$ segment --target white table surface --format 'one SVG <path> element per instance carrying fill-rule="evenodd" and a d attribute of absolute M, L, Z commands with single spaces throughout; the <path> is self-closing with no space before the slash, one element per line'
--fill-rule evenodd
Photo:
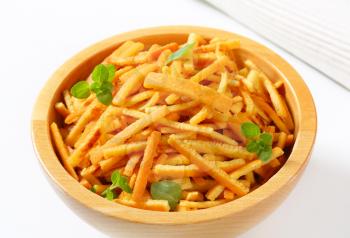
<path fill-rule="evenodd" d="M 350 237 L 350 224 L 349 220 L 350 206 L 350 139 L 350 93 L 305 64 L 213 9 L 198 1 L 96 1 L 84 0 L 74 1 L 62 0 L 57 2 L 34 0 L 30 1 L 0 1 L 0 10 L 0 162 L 1 193 L 0 200 L 0 237 L 105 237 L 105 235 L 85 223 L 63 204 L 51 188 L 43 175 L 33 150 L 30 135 L 30 121 L 32 108 L 37 94 L 51 73 L 68 58 L 90 44 L 115 34 L 133 29 L 161 25 L 189 24 L 215 27 L 245 35 L 271 48 L 287 60 L 302 76 L 313 94 L 318 112 L 318 135 L 311 160 L 301 180 L 291 194 L 280 207 L 262 222 L 241 236 L 246 238 L 251 237 Z"/>

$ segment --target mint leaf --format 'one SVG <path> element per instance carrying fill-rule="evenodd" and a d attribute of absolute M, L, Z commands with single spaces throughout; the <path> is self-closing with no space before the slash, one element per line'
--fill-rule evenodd
<path fill-rule="evenodd" d="M 152 182 L 151 189 L 151 193 L 152 199 L 165 200 L 167 200 L 172 210 L 174 210 L 176 207 L 181 197 L 181 186 L 177 183 L 171 181 L 165 180 L 162 181 L 153 183 Z"/>
<path fill-rule="evenodd" d="M 120 188 L 124 191 L 129 193 L 133 192 L 132 191 L 129 185 L 128 186 L 128 181 L 126 177 L 121 175 L 119 171 L 117 170 L 113 172 L 111 176 L 112 186 L 111 184 L 110 189 Z"/>
<path fill-rule="evenodd" d="M 91 91 L 95 93 L 98 100 L 102 103 L 106 105 L 111 104 L 112 100 L 112 94 L 114 86 L 112 82 L 114 78 L 116 68 L 112 64 L 107 65 L 99 64 L 94 69 L 92 73 L 92 77 L 93 81 L 90 86 L 86 81 L 80 81 L 74 85 L 71 89 L 71 94 L 75 97 L 81 99 L 86 98 L 90 95 Z"/>
<path fill-rule="evenodd" d="M 272 145 L 272 135 L 268 133 L 262 133 L 260 136 L 260 140 L 266 145 Z"/>
<path fill-rule="evenodd" d="M 102 64 L 98 64 L 94 69 L 92 73 L 92 77 L 93 81 L 102 83 L 103 82 L 108 80 L 109 76 L 109 72 L 106 66 Z"/>
<path fill-rule="evenodd" d="M 255 124 L 250 122 L 246 122 L 242 124 L 241 125 L 241 130 L 244 135 L 248 140 L 248 142 L 246 146 L 247 151 L 254 153 L 258 156 L 261 161 L 266 162 L 271 158 L 272 154 L 272 145 L 273 139 L 271 134 L 265 132 L 261 134 L 260 132 L 260 128 Z"/>
<path fill-rule="evenodd" d="M 102 103 L 105 105 L 110 105 L 112 101 L 113 97 L 111 92 L 107 90 L 103 90 L 105 91 L 98 91 L 98 93 L 96 95 L 97 99 Z"/>
<path fill-rule="evenodd" d="M 250 138 L 258 136 L 260 133 L 260 128 L 255 124 L 250 122 L 246 122 L 241 125 L 241 130 L 243 134 L 246 138 Z"/>
<path fill-rule="evenodd" d="M 259 155 L 259 159 L 264 162 L 266 162 L 271 158 L 272 154 L 272 148 L 270 147 L 262 151 L 261 152 Z"/>
<path fill-rule="evenodd" d="M 111 92 L 113 91 L 113 87 L 114 87 L 112 83 L 108 81 L 105 81 L 104 83 L 103 81 L 99 88 L 99 90 L 103 91 L 107 91 Z"/>
<path fill-rule="evenodd" d="M 96 189 L 95 185 L 91 187 L 90 191 L 94 192 L 95 193 L 96 193 Z"/>
<path fill-rule="evenodd" d="M 100 195 L 102 195 L 107 199 L 111 201 L 112 200 L 115 198 L 115 195 L 113 191 L 109 188 L 108 188 Z"/>
<path fill-rule="evenodd" d="M 192 48 L 194 47 L 195 43 L 190 43 L 192 44 L 187 44 L 183 46 L 183 47 L 179 49 L 175 52 L 170 55 L 166 62 L 166 64 L 170 63 L 172 61 L 176 60 L 185 56 L 188 55 Z"/>
<path fill-rule="evenodd" d="M 111 82 L 113 81 L 115 75 L 116 69 L 114 65 L 112 64 L 107 64 L 106 67 L 108 71 L 108 81 Z"/>
<path fill-rule="evenodd" d="M 98 93 L 100 91 L 101 83 L 102 82 L 93 82 L 90 86 L 91 91 L 95 93 Z"/>
<path fill-rule="evenodd" d="M 112 83 L 108 81 L 104 81 L 106 82 L 94 82 L 90 85 L 91 91 L 92 91 L 97 94 L 102 91 L 108 92 L 112 92 L 114 87 Z"/>
<path fill-rule="evenodd" d="M 252 152 L 258 152 L 259 150 L 259 144 L 255 141 L 251 141 L 247 144 L 246 149 L 247 147 L 247 151 Z"/>
<path fill-rule="evenodd" d="M 80 81 L 73 85 L 73 86 L 70 91 L 73 96 L 74 97 L 79 99 L 83 99 L 88 97 L 89 96 L 91 92 L 90 91 L 89 84 L 85 81 Z"/>
<path fill-rule="evenodd" d="M 114 189 L 119 188 L 126 192 L 131 193 L 131 188 L 129 187 L 127 178 L 124 176 L 122 176 L 118 170 L 117 170 L 113 172 L 111 176 L 111 180 L 112 184 L 100 195 L 104 196 L 104 197 L 109 200 L 113 200 L 116 196 L 115 197 Z"/>

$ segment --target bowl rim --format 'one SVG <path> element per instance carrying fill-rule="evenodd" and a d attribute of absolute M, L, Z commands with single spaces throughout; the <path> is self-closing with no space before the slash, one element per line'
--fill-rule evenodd
<path fill-rule="evenodd" d="M 217 29 L 197 26 L 165 26 L 140 29 L 116 35 L 101 41 L 81 51 L 60 66 L 45 84 L 36 100 L 32 116 L 32 140 L 37 157 L 45 171 L 61 191 L 87 207 L 108 216 L 139 223 L 152 224 L 188 224 L 209 221 L 225 217 L 245 210 L 267 200 L 278 191 L 292 182 L 303 170 L 309 160 L 316 136 L 317 126 L 316 110 L 312 96 L 307 86 L 298 73 L 285 60 L 268 48 L 246 37 L 233 33 Z M 55 93 L 58 86 L 65 77 L 86 58 L 92 57 L 97 53 L 120 42 L 145 36 L 176 34 L 184 35 L 193 32 L 209 37 L 218 36 L 235 37 L 254 46 L 254 54 L 262 58 L 266 58 L 262 53 L 268 56 L 268 60 L 285 78 L 289 84 L 296 99 L 298 112 L 304 120 L 300 120 L 295 143 L 291 153 L 285 165 L 272 177 L 264 184 L 250 193 L 236 200 L 211 208 L 187 212 L 172 212 L 174 213 L 151 211 L 129 207 L 117 203 L 113 203 L 87 190 L 67 173 L 59 161 L 52 147 L 48 122 L 48 113 L 51 102 L 46 98 L 51 98 Z"/>

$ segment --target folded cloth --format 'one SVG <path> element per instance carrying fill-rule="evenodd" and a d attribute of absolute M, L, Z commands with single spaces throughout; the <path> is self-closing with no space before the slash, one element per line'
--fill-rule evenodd
<path fill-rule="evenodd" d="M 348 1 L 336 0 L 329 1 L 313 0 L 304 1 L 286 0 L 206 0 L 213 6 L 225 13 L 232 18 L 251 29 L 310 65 L 345 87 L 350 91 L 350 33 L 348 24 L 350 21 L 350 14 L 348 14 Z"/>

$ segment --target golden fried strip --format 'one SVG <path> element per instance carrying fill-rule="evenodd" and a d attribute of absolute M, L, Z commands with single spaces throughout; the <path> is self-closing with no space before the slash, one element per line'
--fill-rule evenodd
<path fill-rule="evenodd" d="M 146 76 L 144 83 L 144 87 L 157 89 L 181 95 L 187 96 L 193 99 L 220 111 L 223 112 L 228 112 L 233 103 L 232 99 L 230 97 L 223 95 L 208 87 L 199 84 L 192 81 L 181 78 L 173 78 L 170 76 L 152 72 Z"/>
<path fill-rule="evenodd" d="M 128 160 L 123 172 L 123 174 L 127 176 L 131 176 L 133 173 L 136 166 L 140 160 L 142 156 L 142 154 L 138 153 L 136 154 L 134 154 L 130 156 L 129 160 Z"/>
<path fill-rule="evenodd" d="M 120 51 L 118 56 L 121 57 L 127 57 L 136 55 L 138 53 L 144 49 L 144 44 L 140 42 L 131 42 L 134 43 L 128 46 L 130 47 L 126 47 L 124 48 Z"/>
<path fill-rule="evenodd" d="M 235 197 L 234 193 L 231 191 L 227 189 L 225 189 L 224 192 L 224 199 L 231 200 L 233 200 Z"/>
<path fill-rule="evenodd" d="M 228 75 L 226 71 L 222 73 L 221 76 L 221 80 L 217 91 L 220 93 L 225 93 L 227 89 L 228 81 Z"/>
<path fill-rule="evenodd" d="M 71 124 L 76 122 L 81 116 L 85 111 L 87 106 L 89 106 L 92 102 L 97 103 L 97 100 L 95 94 L 91 94 L 88 98 L 86 98 L 82 104 L 82 106 L 79 110 L 71 112 L 69 115 L 68 114 L 64 121 L 67 124 Z"/>
<path fill-rule="evenodd" d="M 197 133 L 193 132 L 182 132 L 172 135 L 176 137 L 176 138 L 181 140 L 186 139 L 196 139 L 197 137 Z"/>
<path fill-rule="evenodd" d="M 208 107 L 204 106 L 200 111 L 191 118 L 189 122 L 190 122 L 191 125 L 196 125 L 202 122 L 203 121 L 208 117 L 210 117 L 210 109 Z"/>
<path fill-rule="evenodd" d="M 151 60 L 157 60 L 160 56 L 163 51 L 168 50 L 172 51 L 173 52 L 177 50 L 179 46 L 178 43 L 174 42 L 167 44 L 163 46 L 150 48 L 148 52 L 150 61 Z M 155 46 L 154 44 L 153 46 Z"/>
<path fill-rule="evenodd" d="M 168 178 L 175 179 L 189 177 L 201 177 L 206 175 L 206 173 L 200 170 L 197 166 L 193 164 L 189 165 L 172 165 L 162 164 L 158 164 L 153 167 L 153 168 L 152 172 L 157 176 L 160 178 Z"/>
<path fill-rule="evenodd" d="M 148 52 L 140 52 L 140 53 L 134 56 L 124 57 L 110 57 L 108 62 L 117 66 L 125 66 L 134 65 L 143 64 L 147 62 L 149 58 L 148 57 Z"/>
<path fill-rule="evenodd" d="M 224 156 L 211 154 L 204 154 L 203 157 L 204 158 L 207 160 L 212 161 L 224 161 L 228 159 Z"/>
<path fill-rule="evenodd" d="M 264 81 L 264 85 L 269 94 L 274 108 L 278 116 L 280 116 L 285 123 L 289 130 L 293 130 L 294 128 L 294 124 L 287 106 L 286 105 L 283 99 L 271 81 L 266 77 L 265 77 Z"/>
<path fill-rule="evenodd" d="M 78 180 L 78 177 L 74 169 L 68 161 L 69 156 L 69 152 L 63 140 L 57 125 L 54 121 L 50 126 L 52 137 L 56 147 L 59 154 L 64 167 L 72 177 Z"/>
<path fill-rule="evenodd" d="M 232 158 L 241 158 L 250 160 L 254 158 L 255 156 L 254 154 L 249 152 L 243 147 L 236 145 L 225 144 L 216 142 L 200 140 L 184 140 L 183 142 L 198 152 L 201 153 L 220 155 Z"/>
<path fill-rule="evenodd" d="M 126 107 L 129 107 L 141 102 L 148 99 L 152 97 L 155 92 L 156 91 L 151 90 L 147 90 L 132 96 L 133 97 L 128 98 L 126 103 L 125 104 Z"/>
<path fill-rule="evenodd" d="M 197 191 L 182 191 L 182 199 L 189 201 L 203 201 L 204 197 L 203 194 Z"/>
<path fill-rule="evenodd" d="M 174 103 L 181 97 L 175 94 L 169 94 L 171 95 L 167 96 L 165 100 L 168 105 L 174 104 Z"/>
<path fill-rule="evenodd" d="M 86 137 L 92 129 L 96 123 L 95 121 L 92 121 L 86 125 L 84 130 L 80 136 L 79 138 L 74 145 L 74 148 L 80 147 L 78 146 L 80 145 L 82 141 L 84 141 Z"/>
<path fill-rule="evenodd" d="M 199 167 L 193 164 L 187 165 L 169 165 L 166 160 L 165 162 L 166 164 L 158 164 L 153 167 L 153 173 L 157 176 L 161 178 L 171 178 L 176 179 L 174 178 L 195 177 L 201 177 L 206 175 L 206 172 L 199 169 Z M 236 169 L 244 165 L 245 161 L 242 159 L 234 159 L 236 160 L 226 161 L 208 161 L 208 164 L 211 164 L 212 167 L 216 167 L 221 169 L 226 172 L 231 172 Z"/>
<path fill-rule="evenodd" d="M 230 60 L 225 56 L 221 56 L 223 57 L 220 57 L 211 64 L 200 71 L 195 75 L 191 78 L 191 81 L 198 83 L 205 79 L 206 78 L 210 75 L 211 75 L 218 71 L 223 69 L 228 63 Z"/>
<path fill-rule="evenodd" d="M 109 61 L 107 60 L 111 57 L 121 56 L 122 52 L 123 52 L 127 49 L 132 45 L 135 43 L 131 41 L 127 41 L 125 42 L 119 46 L 116 50 L 113 51 L 109 57 L 108 56 L 106 60 Z"/>
<path fill-rule="evenodd" d="M 70 114 L 69 110 L 66 107 L 62 102 L 59 102 L 55 104 L 55 109 L 61 116 L 65 118 L 66 117 Z"/>
<path fill-rule="evenodd" d="M 116 108 L 111 106 L 109 106 L 102 114 L 96 123 L 88 134 L 83 141 L 80 142 L 78 147 L 73 151 L 68 160 L 70 164 L 74 167 L 78 165 L 82 160 L 87 152 L 91 147 L 98 139 L 101 133 L 100 134 L 100 129 L 104 122 L 104 118 L 111 114 L 111 113 L 115 113 Z"/>
<path fill-rule="evenodd" d="M 159 92 L 155 92 L 149 100 L 143 105 L 138 109 L 141 110 L 146 110 L 146 109 L 151 107 L 155 105 L 159 101 L 160 97 L 160 93 Z"/>
<path fill-rule="evenodd" d="M 200 169 L 207 173 L 215 179 L 221 184 L 222 184 L 228 188 L 232 191 L 241 196 L 245 195 L 249 190 L 237 181 L 230 178 L 228 174 L 211 163 L 198 154 L 197 152 L 187 145 L 172 137 L 170 137 L 168 141 L 170 145 L 174 147 L 177 151 L 185 156 L 190 159 L 192 163 L 196 164 Z"/>
<path fill-rule="evenodd" d="M 131 93 L 136 91 L 142 86 L 144 78 L 148 73 L 153 71 L 157 68 L 157 64 L 144 64 L 137 67 L 121 77 L 121 81 L 125 77 L 127 77 L 127 81 L 126 79 L 125 82 L 121 87 L 114 97 L 112 103 L 115 105 L 119 105 L 119 106 L 124 104 L 126 99 Z"/>
<path fill-rule="evenodd" d="M 105 158 L 107 158 L 115 156 L 123 156 L 134 152 L 143 150 L 146 146 L 146 142 L 140 141 L 142 142 L 137 142 L 119 145 L 115 146 L 116 147 L 111 147 L 103 149 L 103 153 Z"/>
<path fill-rule="evenodd" d="M 193 108 L 199 105 L 199 103 L 195 101 L 191 101 L 189 102 L 188 102 L 176 104 L 169 106 L 168 107 L 169 112 L 179 112 Z M 154 107 L 147 108 L 146 107 L 145 112 L 148 112 L 147 113 L 151 112 L 160 107 L 162 106 L 152 106 Z"/>
<path fill-rule="evenodd" d="M 166 106 L 163 106 L 151 113 L 144 116 L 131 124 L 118 133 L 116 135 L 106 142 L 105 146 L 119 145 L 123 143 L 132 136 L 148 126 L 153 123 L 166 116 L 169 112 Z"/>
<path fill-rule="evenodd" d="M 104 174 L 105 173 L 111 171 L 113 169 L 120 167 L 122 167 L 125 163 L 122 156 L 116 156 L 114 157 L 113 157 L 103 160 L 98 163 L 100 167 Z"/>
<path fill-rule="evenodd" d="M 251 172 L 263 166 L 264 164 L 261 160 L 257 159 L 247 164 L 235 171 L 230 174 L 231 178 L 236 180 L 242 176 L 246 175 Z M 207 199 L 211 200 L 212 201 L 216 199 L 224 190 L 224 186 L 223 186 L 219 184 L 210 189 L 206 195 Z M 272 156 L 271 160 L 275 159 L 283 154 L 283 151 L 279 149 L 281 148 L 275 147 L 272 152 Z"/>
<path fill-rule="evenodd" d="M 237 145 L 238 143 L 234 140 L 217 132 L 212 129 L 214 128 L 200 126 L 192 125 L 185 123 L 183 123 L 172 121 L 165 119 L 160 119 L 160 124 L 178 129 L 193 132 L 207 136 L 213 139 L 221 141 L 231 145 Z"/>
<path fill-rule="evenodd" d="M 288 134 L 289 134 L 289 130 L 286 126 L 285 124 L 280 118 L 275 111 L 271 108 L 269 104 L 265 102 L 260 98 L 256 97 L 257 96 L 252 95 L 253 98 L 255 103 L 264 111 L 266 112 L 278 128 L 282 131 Z"/>
<path fill-rule="evenodd" d="M 89 105 L 85 112 L 84 112 L 68 134 L 65 141 L 68 145 L 73 146 L 78 139 L 85 127 L 91 120 L 95 118 L 102 113 L 102 111 L 105 107 L 106 106 L 101 103 L 97 102 Z"/>
<path fill-rule="evenodd" d="M 277 146 L 283 150 L 286 145 L 287 140 L 287 136 L 289 135 L 285 134 L 287 133 L 281 132 L 280 131 L 278 139 Z"/>
<path fill-rule="evenodd" d="M 223 50 L 226 51 L 236 49 L 240 47 L 240 42 L 239 40 L 229 39 L 231 40 L 226 40 L 224 41 L 220 40 L 216 42 L 210 42 L 210 44 L 204 45 L 201 46 L 194 49 L 194 52 L 208 52 L 216 50 L 217 46 L 219 46 L 219 50 Z"/>
<path fill-rule="evenodd" d="M 161 134 L 159 132 L 155 131 L 151 133 L 151 134 L 147 141 L 147 146 L 146 146 L 143 158 L 141 162 L 139 172 L 138 172 L 135 184 L 132 195 L 132 199 L 135 201 L 140 201 L 143 195 L 146 188 L 148 177 L 151 171 L 152 163 L 153 165 L 153 160 L 156 154 L 156 150 L 160 141 Z"/>
<path fill-rule="evenodd" d="M 166 158 L 163 164 L 170 165 L 189 165 L 191 163 L 189 159 L 184 156 L 180 154 L 176 154 L 171 156 L 168 156 L 167 160 Z M 177 136 L 176 138 L 178 138 Z"/>
<path fill-rule="evenodd" d="M 71 96 L 69 92 L 67 91 L 69 90 L 64 90 L 63 93 L 63 98 L 66 106 L 70 113 L 74 112 L 74 108 Z"/>

